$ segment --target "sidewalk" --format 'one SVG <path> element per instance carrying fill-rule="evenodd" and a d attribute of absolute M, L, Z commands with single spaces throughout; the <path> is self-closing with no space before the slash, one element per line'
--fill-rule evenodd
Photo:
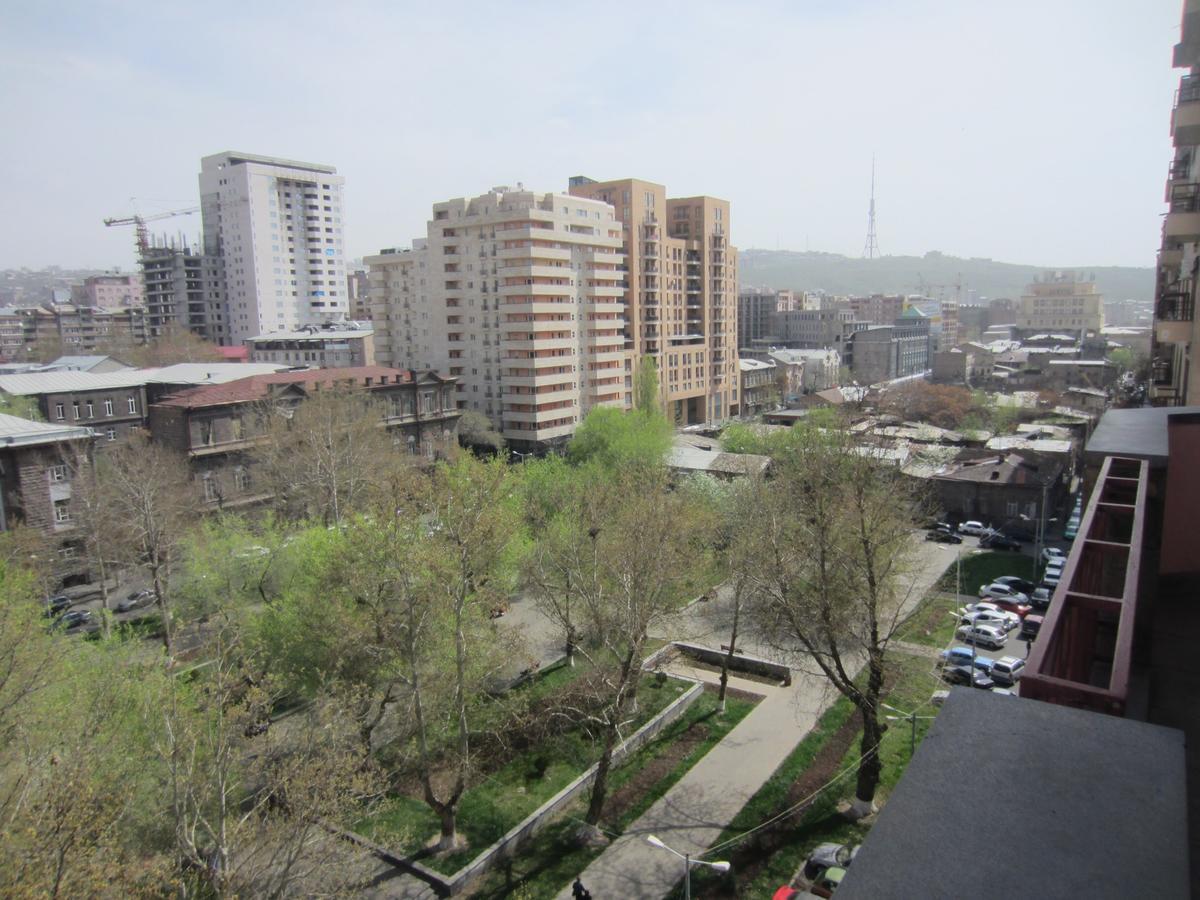
<path fill-rule="evenodd" d="M 662 898 L 683 876 L 683 861 L 646 843 L 645 836 L 653 833 L 678 852 L 699 855 L 714 842 L 726 826 L 810 730 L 834 696 L 826 680 L 797 672 L 791 687 L 776 687 L 731 676 L 730 686 L 764 695 L 765 699 L 670 790 L 583 871 L 580 879 L 596 900 Z M 669 671 L 715 684 L 719 679 L 718 673 L 692 668 L 684 660 L 671 665 Z M 570 884 L 558 893 L 558 900 L 571 900 Z"/>

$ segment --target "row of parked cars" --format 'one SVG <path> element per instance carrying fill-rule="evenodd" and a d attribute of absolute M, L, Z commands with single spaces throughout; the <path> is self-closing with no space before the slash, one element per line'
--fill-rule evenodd
<path fill-rule="evenodd" d="M 926 540 L 952 544 L 962 544 L 962 534 L 980 537 L 980 547 L 987 549 L 1020 551 L 1022 544 L 1016 537 L 995 530 L 976 520 L 969 520 L 957 525 L 944 522 L 935 522 L 926 535 Z"/>
<path fill-rule="evenodd" d="M 95 620 L 95 614 L 89 609 L 71 609 L 75 601 L 66 595 L 61 594 L 43 599 L 43 615 L 52 620 L 47 627 L 52 630 L 58 629 L 69 630 L 92 624 Z M 113 608 L 116 613 L 124 613 L 153 604 L 157 596 L 152 590 L 139 590 L 131 593 L 116 603 Z"/>

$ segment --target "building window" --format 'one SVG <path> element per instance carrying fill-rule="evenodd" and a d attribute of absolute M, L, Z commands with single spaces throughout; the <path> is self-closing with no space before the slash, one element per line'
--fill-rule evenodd
<path fill-rule="evenodd" d="M 114 405 L 112 399 L 106 399 L 104 402 L 104 407 L 105 415 L 110 417 L 114 415 Z"/>
<path fill-rule="evenodd" d="M 89 401 L 86 404 L 86 414 L 89 419 L 94 416 L 94 408 L 93 403 Z"/>
<path fill-rule="evenodd" d="M 219 496 L 216 484 L 210 473 L 205 473 L 202 477 L 204 497 L 205 501 L 212 502 L 217 501 Z"/>
<path fill-rule="evenodd" d="M 137 414 L 137 402 L 135 397 L 132 396 L 127 399 L 128 405 L 128 409 L 129 413 L 133 414 Z"/>
<path fill-rule="evenodd" d="M 67 470 L 65 465 L 60 464 L 58 465 L 54 465 L 49 467 L 50 480 L 53 482 L 61 482 L 67 480 Z"/>
<path fill-rule="evenodd" d="M 54 518 L 56 523 L 66 523 L 70 521 L 70 517 L 69 500 L 54 500 Z"/>
<path fill-rule="evenodd" d="M 1015 502 L 1007 502 L 1006 507 L 1006 515 L 1010 517 L 1016 517 L 1019 513 L 1019 503 Z"/>
<path fill-rule="evenodd" d="M 417 455 L 417 445 L 415 436 L 410 434 L 407 437 L 408 450 L 410 455 Z"/>
<path fill-rule="evenodd" d="M 57 420 L 65 420 L 65 407 L 63 403 L 59 403 L 55 405 L 55 416 Z"/>
<path fill-rule="evenodd" d="M 106 430 L 106 437 L 109 442 L 115 442 L 117 438 L 117 432 L 116 428 L 112 427 L 108 427 Z"/>
<path fill-rule="evenodd" d="M 77 421 L 80 417 L 80 404 L 77 402 L 73 402 L 72 406 L 73 418 Z"/>
<path fill-rule="evenodd" d="M 250 489 L 251 482 L 250 477 L 247 471 L 244 467 L 238 467 L 234 469 L 234 477 L 235 485 L 238 491 L 246 494 Z"/>

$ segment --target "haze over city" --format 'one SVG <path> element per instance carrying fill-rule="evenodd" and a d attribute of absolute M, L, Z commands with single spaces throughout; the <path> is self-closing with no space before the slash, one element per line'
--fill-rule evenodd
<path fill-rule="evenodd" d="M 432 202 L 519 181 L 536 190 L 563 190 L 574 173 L 604 179 L 636 176 L 670 184 L 676 196 L 708 193 L 731 201 L 738 246 L 862 253 L 873 153 L 876 158 L 879 247 L 883 254 L 950 253 L 1041 265 L 1151 265 L 1158 240 L 1172 93 L 1179 77 L 1163 60 L 1179 35 L 1179 5 L 1175 1 L 954 4 L 917 2 L 854 2 L 655 5 L 456 4 L 453 8 L 359 3 L 336 7 L 305 3 L 204 14 L 197 6 L 68 2 L 52 18 L 36 6 L 9 7 L 0 41 L 0 110 L 10 134 L 0 154 L 10 178 L 0 242 L 0 267 L 51 265 L 135 268 L 132 234 L 102 226 L 102 218 L 196 206 L 199 157 L 229 149 L 330 163 L 346 178 L 347 256 L 356 257 L 421 236 Z M 199 216 L 159 223 L 158 231 L 199 233 Z"/>

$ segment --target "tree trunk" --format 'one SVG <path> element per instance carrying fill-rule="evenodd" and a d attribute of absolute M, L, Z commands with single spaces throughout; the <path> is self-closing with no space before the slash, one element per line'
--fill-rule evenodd
<path fill-rule="evenodd" d="M 607 730 L 602 754 L 598 763 L 585 822 L 593 827 L 598 826 L 602 814 L 607 793 L 607 781 L 611 767 L 613 752 L 616 744 L 617 730 L 614 723 Z"/>
<path fill-rule="evenodd" d="M 173 642 L 171 632 L 172 626 L 170 612 L 160 572 L 159 565 L 153 565 L 151 569 L 153 587 L 162 616 L 163 638 L 165 652 L 168 657 L 173 657 Z"/>
<path fill-rule="evenodd" d="M 880 778 L 882 765 L 878 755 L 884 728 L 878 717 L 879 700 L 883 684 L 882 660 L 873 653 L 868 663 L 868 685 L 860 709 L 863 726 L 863 733 L 860 745 L 860 762 L 857 777 L 854 811 L 857 816 L 862 817 L 874 811 L 874 797 Z"/>
<path fill-rule="evenodd" d="M 635 700 L 638 681 L 641 642 L 639 640 L 623 659 L 616 695 L 617 699 L 605 728 L 603 752 L 598 763 L 585 822 L 592 827 L 598 826 L 607 794 L 607 781 L 611 768 L 613 755 L 619 736 L 619 728 L 625 714 L 627 704 L 631 698 Z"/>
<path fill-rule="evenodd" d="M 455 849 L 459 843 L 456 831 L 456 805 L 445 804 L 439 812 L 441 825 L 441 830 L 437 850 L 442 851 L 447 851 Z"/>
<path fill-rule="evenodd" d="M 741 598 L 741 589 L 740 585 L 735 589 L 734 604 L 734 614 L 728 652 L 722 661 L 719 692 L 719 712 L 723 714 L 726 710 L 726 697 L 729 672 L 734 656 L 739 625 Z"/>

